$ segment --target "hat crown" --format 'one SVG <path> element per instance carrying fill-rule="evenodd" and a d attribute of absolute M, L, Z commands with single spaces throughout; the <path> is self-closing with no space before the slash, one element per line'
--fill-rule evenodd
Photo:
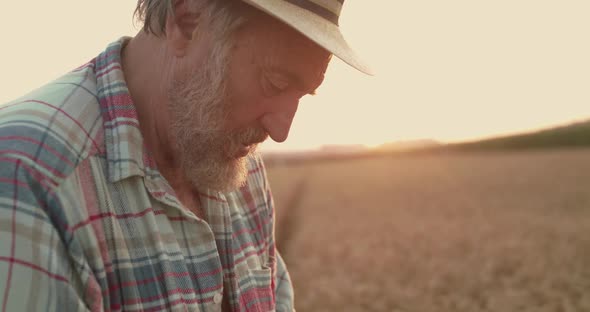
<path fill-rule="evenodd" d="M 284 0 L 284 1 L 294 5 L 311 12 L 329 21 L 334 24 L 338 25 L 339 16 L 343 6 L 344 0 Z"/>

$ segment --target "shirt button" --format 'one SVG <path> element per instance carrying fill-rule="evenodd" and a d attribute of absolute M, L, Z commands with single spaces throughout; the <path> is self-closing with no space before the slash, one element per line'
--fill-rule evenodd
<path fill-rule="evenodd" d="M 223 296 L 221 293 L 216 293 L 213 298 L 214 303 L 217 304 L 221 303 Z"/>

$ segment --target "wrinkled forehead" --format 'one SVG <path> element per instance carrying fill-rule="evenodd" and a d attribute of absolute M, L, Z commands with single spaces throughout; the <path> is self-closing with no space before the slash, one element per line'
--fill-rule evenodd
<path fill-rule="evenodd" d="M 326 50 L 295 30 L 280 21 L 268 16 L 259 16 L 255 20 L 251 20 L 242 27 L 236 34 L 236 43 L 235 50 L 251 54 L 251 62 L 264 66 L 277 67 L 287 67 L 292 70 L 303 71 L 305 75 L 314 77 L 323 76 L 331 58 L 331 54 Z"/>

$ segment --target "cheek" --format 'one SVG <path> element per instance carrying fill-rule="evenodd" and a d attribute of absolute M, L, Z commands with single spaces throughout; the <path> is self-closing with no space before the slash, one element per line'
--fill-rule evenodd
<path fill-rule="evenodd" d="M 232 130 L 256 126 L 259 124 L 259 120 L 265 113 L 265 105 L 263 99 L 251 98 L 243 98 L 232 101 L 228 114 L 227 123 L 228 130 Z"/>
<path fill-rule="evenodd" d="M 228 88 L 230 106 L 229 107 L 227 122 L 227 126 L 228 130 L 232 130 L 249 127 L 256 124 L 258 119 L 265 113 L 266 108 L 268 105 L 268 100 L 262 94 L 258 80 L 252 78 L 246 79 L 238 79 L 234 76 L 231 76 Z"/>

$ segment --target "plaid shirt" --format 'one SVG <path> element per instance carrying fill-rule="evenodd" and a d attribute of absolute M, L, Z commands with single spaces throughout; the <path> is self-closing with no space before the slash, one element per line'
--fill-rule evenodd
<path fill-rule="evenodd" d="M 0 307 L 5 311 L 222 311 L 221 301 L 227 301 L 232 311 L 291 311 L 293 307 L 292 287 L 284 263 L 276 251 L 274 239 L 274 207 L 263 165 L 259 157 L 250 158 L 247 185 L 239 190 L 224 194 L 208 191 L 199 194 L 207 223 L 184 208 L 144 147 L 136 112 L 121 71 L 120 56 L 124 38 L 112 44 L 94 60 L 46 86 L 0 108 Z"/>

